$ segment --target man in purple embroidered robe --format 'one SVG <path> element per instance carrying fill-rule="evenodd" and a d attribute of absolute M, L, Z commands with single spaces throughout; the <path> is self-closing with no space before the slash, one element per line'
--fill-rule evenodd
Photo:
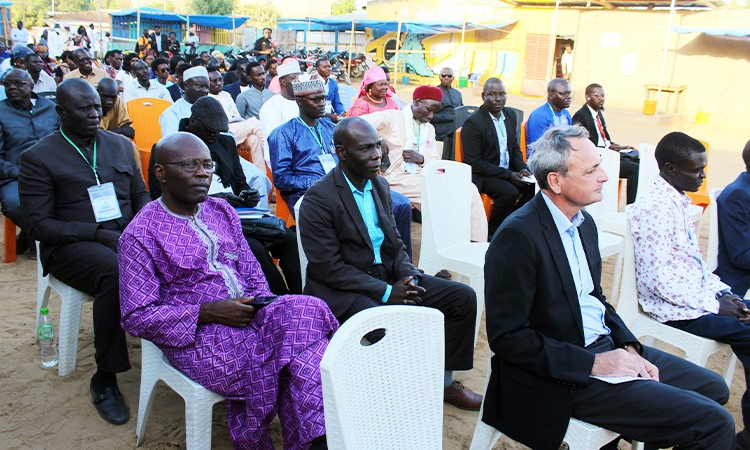
<path fill-rule="evenodd" d="M 154 172 L 161 185 L 162 197 L 146 205 L 125 230 L 120 240 L 119 255 L 122 326 L 127 332 L 151 341 L 161 348 L 171 364 L 204 387 L 227 398 L 228 427 L 235 448 L 273 449 L 268 425 L 277 413 L 280 419 L 285 449 L 308 449 L 325 448 L 325 429 L 319 364 L 331 336 L 339 324 L 324 302 L 314 297 L 301 295 L 281 296 L 263 308 L 249 306 L 255 297 L 272 295 L 260 267 L 243 237 L 239 219 L 233 208 L 223 200 L 207 196 L 214 165 L 208 149 L 200 139 L 189 133 L 176 133 L 162 139 L 154 149 Z"/>

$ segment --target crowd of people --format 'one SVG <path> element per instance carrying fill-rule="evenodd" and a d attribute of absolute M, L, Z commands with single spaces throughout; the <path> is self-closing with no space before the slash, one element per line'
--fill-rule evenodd
<path fill-rule="evenodd" d="M 706 147 L 683 133 L 668 133 L 655 148 L 660 175 L 648 192 L 637 193 L 638 155 L 630 146 L 614 144 L 603 120 L 604 88 L 596 83 L 585 88 L 586 103 L 571 117 L 571 87 L 565 78 L 549 81 L 546 102 L 529 115 L 522 143 L 518 115 L 508 106 L 503 80 L 491 77 L 483 85 L 482 104 L 464 123 L 459 137 L 464 160 L 472 172 L 470 239 L 490 243 L 485 266 L 488 341 L 493 352 L 492 375 L 484 398 L 453 379 L 453 373 L 472 369 L 477 293 L 445 271 L 426 275 L 412 263 L 411 222 L 421 220 L 422 170 L 431 161 L 456 158 L 455 110 L 464 103 L 449 67 L 439 71 L 439 86 L 417 86 L 408 104 L 397 97 L 387 70 L 376 66 L 365 73 L 357 96 L 347 110 L 325 57 L 316 61 L 314 73 L 305 73 L 295 59 L 274 60 L 270 29 L 256 42 L 254 56 L 223 66 L 219 55 L 199 52 L 193 33 L 183 46 L 157 26 L 140 36 L 132 53 L 109 49 L 99 62 L 82 42 L 55 63 L 43 47 L 15 46 L 2 79 L 3 98 L 0 102 L 0 208 L 20 229 L 16 250 L 34 257 L 37 240 L 44 273 L 94 297 L 94 338 L 96 367 L 89 389 L 98 415 L 111 424 L 126 424 L 131 414 L 117 384 L 117 374 L 131 369 L 125 333 L 154 342 L 177 370 L 227 399 L 229 435 L 237 448 L 273 448 L 267 425 L 278 414 L 286 449 L 325 448 L 325 424 L 319 363 L 336 328 L 364 309 L 397 303 L 435 308 L 445 314 L 444 402 L 477 412 L 484 401 L 484 421 L 532 448 L 558 448 L 571 416 L 660 448 L 709 449 L 750 448 L 747 428 L 735 436 L 733 418 L 722 406 L 728 399 L 728 388 L 719 375 L 640 343 L 603 295 L 596 222 L 583 208 L 600 200 L 607 177 L 600 165 L 602 150 L 621 154 L 620 177 L 625 180 L 636 255 L 639 297 L 643 310 L 667 325 L 730 344 L 745 368 L 750 367 L 750 311 L 741 297 L 750 286 L 750 142 L 743 151 L 746 171 L 719 197 L 720 239 L 718 276 L 710 273 L 701 257 L 685 191 L 696 191 L 705 180 Z M 166 107 L 152 127 L 162 134 L 143 168 L 127 103 L 141 98 L 162 99 Z M 265 235 L 237 210 L 267 208 L 273 194 L 293 213 L 299 201 L 299 235 L 294 227 Z M 299 238 L 309 261 L 303 287 L 297 242 Z M 745 426 L 750 422 L 750 393 L 741 400 Z M 486 216 L 480 193 L 493 199 L 492 211 Z"/>

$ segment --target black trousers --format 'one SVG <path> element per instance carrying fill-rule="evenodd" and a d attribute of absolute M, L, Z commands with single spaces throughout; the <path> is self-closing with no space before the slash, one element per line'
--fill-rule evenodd
<path fill-rule="evenodd" d="M 251 237 L 245 236 L 252 252 L 260 264 L 272 292 L 277 295 L 292 294 L 302 294 L 302 288 L 301 273 L 296 235 L 291 229 L 287 234 L 287 238 L 284 242 L 272 245 L 268 249 L 259 241 Z M 273 258 L 279 259 L 279 265 L 283 273 L 283 277 L 274 263 Z"/>
<path fill-rule="evenodd" d="M 452 133 L 442 139 L 438 139 L 443 142 L 442 160 L 455 160 L 454 141 L 455 133 Z"/>
<path fill-rule="evenodd" d="M 660 381 L 636 381 L 617 384 L 610 384 L 592 378 L 587 386 L 577 389 L 572 416 L 583 421 L 608 429 L 645 443 L 647 448 L 667 448 L 703 450 L 728 450 L 734 448 L 734 421 L 732 415 L 720 405 L 728 401 L 729 391 L 722 377 L 713 372 L 695 365 L 683 359 L 644 345 L 643 357 L 659 368 Z M 596 353 L 611 350 L 612 346 L 591 351 Z"/>
<path fill-rule="evenodd" d="M 116 373 L 123 372 L 130 369 L 125 333 L 120 326 L 120 312 L 118 268 L 117 253 L 103 244 L 92 241 L 84 241 L 59 246 L 50 255 L 46 263 L 46 270 L 63 283 L 94 297 L 93 310 L 95 361 L 99 370 Z"/>
<path fill-rule="evenodd" d="M 620 160 L 620 169 L 619 178 L 627 180 L 627 204 L 632 204 L 636 199 L 638 180 L 639 166 L 639 162 L 621 155 Z"/>
<path fill-rule="evenodd" d="M 423 275 L 421 285 L 427 291 L 422 297 L 421 307 L 436 308 L 444 314 L 445 337 L 445 370 L 470 370 L 473 366 L 473 353 L 477 303 L 476 294 L 472 288 L 464 284 L 427 275 Z M 337 318 L 342 324 L 356 313 L 371 307 L 388 306 L 367 296 L 359 295 L 347 311 Z M 393 284 L 396 280 L 389 280 L 383 269 L 380 278 Z"/>
<path fill-rule="evenodd" d="M 534 195 L 534 184 L 519 188 L 506 179 L 488 177 L 483 180 L 481 193 L 489 195 L 494 202 L 491 214 L 488 223 L 488 231 L 490 240 L 497 229 L 510 214 L 530 200 Z"/>

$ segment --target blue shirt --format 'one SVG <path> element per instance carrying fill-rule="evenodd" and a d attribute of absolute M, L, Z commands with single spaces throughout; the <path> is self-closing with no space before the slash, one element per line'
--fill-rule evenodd
<path fill-rule="evenodd" d="M 375 203 L 372 194 L 372 184 L 370 180 L 366 180 L 363 191 L 358 190 L 344 174 L 344 177 L 352 192 L 355 201 L 366 226 L 373 247 L 374 255 L 374 264 L 382 264 L 381 253 L 381 247 L 384 240 L 384 234 L 380 226 Z M 388 285 L 381 301 L 386 304 L 392 290 L 392 286 Z"/>
<path fill-rule="evenodd" d="M 588 346 L 601 336 L 610 334 L 610 330 L 604 323 L 605 308 L 601 301 L 590 294 L 595 288 L 578 230 L 584 219 L 583 213 L 579 211 L 571 220 L 548 198 L 546 194 L 542 193 L 542 197 L 550 211 L 563 244 L 576 289 L 581 311 L 585 345 Z"/>
<path fill-rule="evenodd" d="M 555 112 L 549 104 L 545 103 L 533 111 L 529 116 L 526 126 L 526 133 L 527 155 L 531 156 L 532 150 L 529 146 L 534 142 L 541 138 L 545 131 L 552 127 L 562 125 L 571 125 L 573 121 L 570 114 L 566 108 L 559 112 Z"/>
<path fill-rule="evenodd" d="M 333 140 L 333 134 L 334 124 L 328 120 L 318 120 L 318 127 L 309 127 L 298 118 L 294 118 L 273 130 L 268 137 L 269 152 L 274 184 L 291 209 L 309 187 L 326 174 L 318 156 L 324 153 L 331 154 L 334 161 L 338 164 L 338 159 L 334 149 Z"/>
<path fill-rule="evenodd" d="M 328 102 L 330 102 L 333 112 L 340 115 L 346 111 L 340 99 L 339 90 L 337 82 L 331 77 L 327 79 L 325 86 L 325 91 Z"/>

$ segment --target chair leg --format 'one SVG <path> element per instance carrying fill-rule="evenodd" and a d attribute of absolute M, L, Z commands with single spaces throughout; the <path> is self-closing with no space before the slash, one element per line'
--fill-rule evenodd
<path fill-rule="evenodd" d="M 155 391 L 155 386 L 158 380 L 155 370 L 143 370 L 141 374 L 140 392 L 136 433 L 136 447 L 140 446 L 145 435 L 146 426 L 152 403 Z"/>
<path fill-rule="evenodd" d="M 210 450 L 212 437 L 212 411 L 214 402 L 199 393 L 197 396 L 185 400 L 186 445 L 188 450 Z"/>
<path fill-rule="evenodd" d="M 4 263 L 11 263 L 15 262 L 16 258 L 16 225 L 8 218 L 4 216 Z"/>
<path fill-rule="evenodd" d="M 82 308 L 85 298 L 77 295 L 63 297 L 61 294 L 62 300 L 58 339 L 59 343 L 59 351 L 58 376 L 66 376 L 75 371 L 77 360 L 77 356 L 78 338 L 80 330 L 80 321 L 82 313 Z"/>

